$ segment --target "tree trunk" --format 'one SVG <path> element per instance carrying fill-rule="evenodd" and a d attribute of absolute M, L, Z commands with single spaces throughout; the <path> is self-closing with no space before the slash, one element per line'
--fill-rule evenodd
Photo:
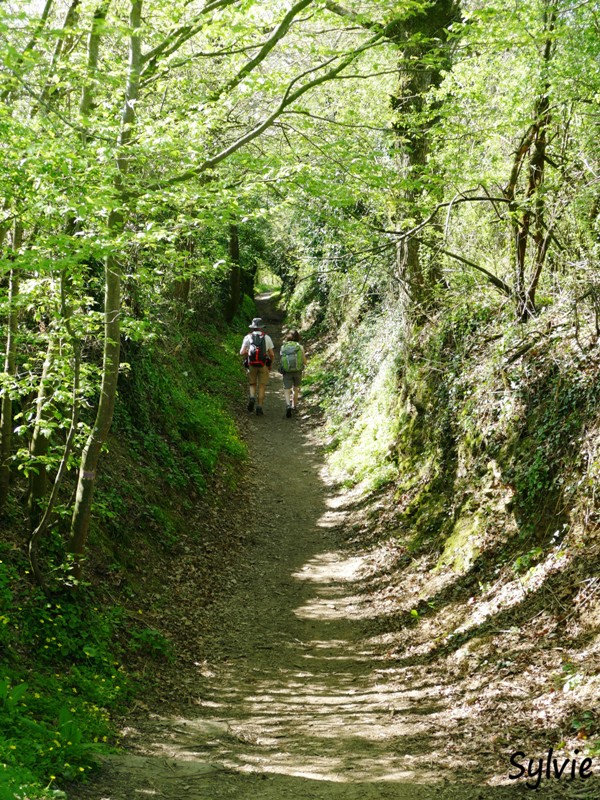
<path fill-rule="evenodd" d="M 86 76 L 82 90 L 79 107 L 79 111 L 86 124 L 93 104 L 93 85 L 96 78 L 98 64 L 100 39 L 104 21 L 105 21 L 108 11 L 110 0 L 102 0 L 95 12 L 93 17 L 92 26 L 88 39 Z M 84 134 L 83 143 L 85 144 L 86 137 Z"/>
<path fill-rule="evenodd" d="M 516 318 L 521 322 L 527 322 L 536 312 L 536 294 L 551 238 L 551 231 L 546 232 L 544 219 L 545 207 L 542 189 L 545 174 L 547 139 L 551 119 L 550 104 L 551 85 L 547 77 L 534 107 L 534 119 L 516 152 L 508 183 L 503 193 L 508 201 L 515 245 L 515 268 L 514 289 Z M 546 72 L 551 59 L 553 43 L 552 37 L 558 13 L 554 7 L 544 13 L 544 22 L 548 35 L 542 56 Z M 523 209 L 517 198 L 518 179 L 527 155 L 530 159 Z M 531 236 L 535 246 L 528 270 L 528 247 Z"/>
<path fill-rule="evenodd" d="M 67 301 L 67 269 L 62 269 L 60 284 L 60 298 L 61 320 L 73 350 L 73 381 L 71 419 L 69 430 L 66 437 L 65 446 L 50 495 L 43 513 L 41 513 L 41 505 L 34 506 L 32 518 L 36 521 L 32 527 L 33 531 L 29 543 L 29 556 L 32 569 L 36 583 L 44 589 L 44 577 L 39 565 L 37 555 L 37 547 L 40 540 L 46 532 L 50 524 L 63 480 L 68 468 L 69 459 L 74 445 L 79 419 L 80 396 L 81 342 L 75 334 L 71 324 L 72 310 Z M 53 350 L 54 340 L 49 347 L 49 355 Z"/>
<path fill-rule="evenodd" d="M 48 376 L 53 365 L 56 342 L 51 330 L 46 357 L 43 367 L 36 405 L 36 417 L 30 449 L 31 458 L 38 461 L 34 471 L 30 474 L 28 508 L 32 530 L 38 527 L 42 518 L 42 505 L 48 489 L 47 469 L 45 463 L 39 460 L 46 456 L 49 448 L 49 439 L 43 432 L 44 415 L 50 390 Z M 84 122 L 87 123 L 93 102 L 93 83 L 97 72 L 102 24 L 108 12 L 109 0 L 102 0 L 94 14 L 88 39 L 86 77 L 80 98 L 79 111 Z M 77 228 L 75 217 L 69 212 L 64 225 L 64 231 L 67 236 L 73 236 Z M 73 23 L 77 3 L 72 3 L 65 21 L 65 26 Z M 64 317 L 65 297 L 65 274 L 61 278 L 61 294 Z M 85 147 L 87 137 L 85 133 L 82 133 L 82 143 Z"/>
<path fill-rule="evenodd" d="M 429 121 L 419 122 L 418 118 L 424 109 L 425 96 L 430 89 L 441 82 L 443 67 L 447 58 L 442 56 L 440 41 L 444 43 L 448 26 L 457 15 L 457 4 L 452 0 L 437 0 L 429 8 L 405 22 L 393 40 L 403 50 L 399 66 L 398 95 L 392 99 L 392 105 L 398 116 L 395 126 L 398 170 L 405 187 L 397 195 L 395 218 L 397 225 L 402 229 L 405 217 L 410 219 L 410 227 L 414 228 L 422 221 L 421 200 L 426 188 L 423 182 L 427 170 L 429 131 Z M 435 270 L 426 275 L 422 264 L 420 243 L 416 237 L 399 239 L 396 252 L 396 268 L 402 291 L 401 301 L 406 321 L 420 317 L 419 309 L 430 305 L 436 280 Z"/>
<path fill-rule="evenodd" d="M 44 577 L 37 558 L 37 548 L 39 541 L 46 532 L 50 524 L 63 479 L 67 471 L 69 458 L 73 448 L 79 419 L 79 386 L 80 380 L 81 344 L 72 336 L 73 352 L 73 384 L 71 421 L 63 453 L 48 502 L 45 509 L 32 533 L 29 544 L 29 558 L 36 583 L 43 588 L 45 584 Z"/>
<path fill-rule="evenodd" d="M 107 437 L 112 421 L 116 397 L 119 368 L 120 345 L 121 268 L 118 257 L 111 253 L 105 260 L 105 303 L 104 320 L 105 328 L 101 392 L 94 426 L 82 453 L 70 534 L 70 551 L 74 558 L 73 571 L 76 581 L 81 577 L 83 562 L 88 535 L 97 470 L 101 449 Z M 141 41 L 139 31 L 141 23 L 142 0 L 131 0 L 130 21 L 129 69 L 119 137 L 117 161 L 118 170 L 115 180 L 115 190 L 125 205 L 125 179 L 128 169 L 127 148 L 131 139 L 135 117 L 135 104 L 139 95 L 139 83 L 141 64 Z M 118 208 L 109 214 L 108 227 L 115 240 L 123 229 L 125 220 L 123 212 Z"/>
<path fill-rule="evenodd" d="M 93 101 L 93 83 L 97 72 L 102 24 L 106 18 L 110 0 L 102 0 L 94 13 L 90 33 L 88 38 L 86 75 L 80 99 L 79 110 L 83 123 L 87 124 Z M 33 459 L 39 459 L 47 454 L 49 446 L 49 439 L 43 432 L 43 420 L 49 392 L 48 375 L 53 363 L 55 343 L 51 333 L 41 378 L 36 407 L 36 420 L 30 450 L 30 454 Z M 32 530 L 39 526 L 42 515 L 42 504 L 47 492 L 47 468 L 41 461 L 31 475 L 28 506 Z M 73 236 L 78 228 L 73 214 L 69 213 L 65 220 L 64 231 L 67 236 Z M 79 0 L 73 0 L 64 22 L 65 29 L 74 23 Z M 65 304 L 65 278 L 64 273 L 61 278 L 61 292 L 63 309 Z M 54 61 L 59 57 L 63 43 L 62 36 L 56 46 Z M 82 135 L 82 143 L 85 147 L 87 137 L 85 131 Z"/>
<path fill-rule="evenodd" d="M 10 476 L 10 459 L 12 452 L 13 413 L 13 404 L 9 385 L 2 391 L 0 426 L 0 508 L 4 508 L 8 495 Z M 19 270 L 13 267 L 10 272 L 9 283 L 8 306 L 9 310 L 7 330 L 7 339 L 5 355 L 5 374 L 8 382 L 14 380 L 16 373 L 16 343 L 18 331 L 18 315 L 17 300 L 19 293 Z M 13 231 L 13 249 L 15 256 L 22 245 L 23 231 L 21 223 L 16 220 Z"/>
<path fill-rule="evenodd" d="M 64 50 L 68 50 L 72 37 L 69 29 L 77 23 L 79 7 L 82 0 L 72 0 L 64 18 L 63 27 L 57 40 L 51 61 L 48 75 L 40 96 L 40 100 L 41 104 L 45 104 L 48 100 L 52 92 L 52 80 L 59 61 Z"/>
<path fill-rule="evenodd" d="M 30 445 L 30 456 L 33 468 L 29 477 L 29 486 L 28 509 L 32 529 L 38 525 L 42 514 L 42 505 L 47 492 L 47 469 L 43 459 L 47 455 L 50 441 L 44 430 L 44 419 L 48 400 L 52 393 L 49 380 L 49 376 L 54 363 L 55 347 L 55 339 L 52 329 L 49 334 L 49 339 L 36 400 L 36 415 L 32 439 Z"/>
<path fill-rule="evenodd" d="M 195 250 L 195 243 L 194 239 L 191 235 L 187 240 L 184 248 L 186 252 L 186 267 L 185 274 L 175 280 L 170 291 L 172 297 L 176 304 L 176 317 L 180 323 L 184 318 L 189 301 L 192 283 L 190 274 L 191 264 L 194 258 Z"/>
<path fill-rule="evenodd" d="M 81 577 L 83 558 L 87 541 L 96 476 L 96 472 L 102 446 L 106 440 L 112 421 L 116 396 L 119 367 L 120 345 L 120 298 L 121 268 L 116 257 L 109 255 L 105 261 L 105 282 L 104 345 L 101 390 L 95 422 L 82 454 L 70 533 L 70 551 L 74 557 L 74 575 L 77 580 Z M 123 226 L 122 214 L 112 211 L 108 223 L 111 231 L 115 233 Z"/>
<path fill-rule="evenodd" d="M 231 262 L 229 276 L 229 292 L 228 301 L 225 314 L 227 322 L 231 322 L 239 310 L 241 299 L 241 273 L 240 262 L 239 231 L 238 226 L 234 223 L 230 224 L 229 239 L 229 253 Z"/>

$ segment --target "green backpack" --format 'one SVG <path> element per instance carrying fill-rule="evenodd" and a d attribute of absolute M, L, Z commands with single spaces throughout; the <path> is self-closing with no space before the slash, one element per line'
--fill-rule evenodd
<path fill-rule="evenodd" d="M 301 346 L 296 342 L 288 342 L 282 347 L 280 359 L 281 367 L 284 372 L 297 372 L 303 370 L 303 354 Z"/>

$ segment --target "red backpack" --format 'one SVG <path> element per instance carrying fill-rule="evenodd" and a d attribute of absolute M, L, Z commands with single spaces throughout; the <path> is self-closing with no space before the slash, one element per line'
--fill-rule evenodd
<path fill-rule="evenodd" d="M 249 347 L 247 360 L 248 366 L 261 367 L 265 366 L 267 363 L 267 349 L 266 345 L 265 334 L 259 330 L 251 334 L 251 342 Z"/>

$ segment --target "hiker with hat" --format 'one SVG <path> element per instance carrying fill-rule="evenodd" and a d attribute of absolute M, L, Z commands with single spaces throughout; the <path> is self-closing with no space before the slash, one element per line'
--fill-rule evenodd
<path fill-rule="evenodd" d="M 263 404 L 271 367 L 274 359 L 274 345 L 270 336 L 264 332 L 264 321 L 260 318 L 254 318 L 249 326 L 251 332 L 245 336 L 240 351 L 240 355 L 244 356 L 244 366 L 248 369 L 249 390 L 248 411 L 256 410 L 256 415 L 263 415 Z"/>

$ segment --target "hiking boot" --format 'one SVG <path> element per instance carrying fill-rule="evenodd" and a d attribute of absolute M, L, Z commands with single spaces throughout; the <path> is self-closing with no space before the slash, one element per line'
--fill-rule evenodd
<path fill-rule="evenodd" d="M 292 408 L 291 406 L 287 406 L 286 411 L 286 418 L 291 418 L 292 414 Z"/>
<path fill-rule="evenodd" d="M 260 416 L 265 415 L 261 406 L 256 406 L 256 415 L 258 416 Z"/>
<path fill-rule="evenodd" d="M 248 411 L 251 412 L 254 410 L 255 403 L 255 399 L 254 397 L 250 397 L 248 401 L 247 408 Z"/>

